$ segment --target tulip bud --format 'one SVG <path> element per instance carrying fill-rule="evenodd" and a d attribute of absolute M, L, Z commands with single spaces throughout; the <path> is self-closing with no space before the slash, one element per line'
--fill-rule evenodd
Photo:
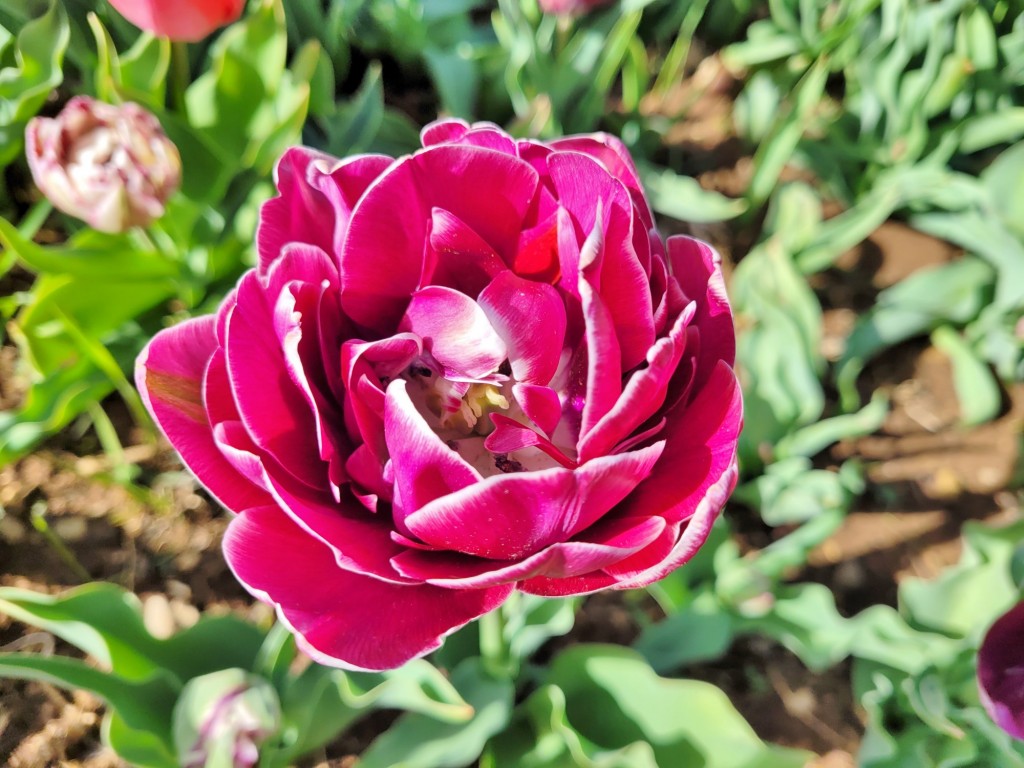
<path fill-rule="evenodd" d="M 539 0 L 539 5 L 542 12 L 548 14 L 557 15 L 576 15 L 585 13 L 595 9 L 601 5 L 607 4 L 610 0 Z"/>
<path fill-rule="evenodd" d="M 115 9 L 139 28 L 176 41 L 197 41 L 206 37 L 218 28 L 238 19 L 245 7 L 245 0 L 176 0 L 172 3 L 165 0 L 110 0 Z"/>
<path fill-rule="evenodd" d="M 76 97 L 70 101 L 56 118 L 36 118 L 29 122 L 26 131 L 26 154 L 33 177 L 40 190 L 61 211 L 85 221 L 95 229 L 110 233 L 122 232 L 133 226 L 145 226 L 163 215 L 166 201 L 181 185 L 181 161 L 177 149 L 164 133 L 157 119 L 143 108 L 131 103 L 115 106 L 84 97 Z"/>
<path fill-rule="evenodd" d="M 235 768 L 251 768 L 258 763 L 260 744 L 279 730 L 281 717 L 279 701 L 274 689 L 266 680 L 249 674 L 240 669 L 226 669 L 195 678 L 186 685 L 173 713 L 174 739 L 182 768 L 203 768 L 207 766 L 231 766 Z"/>

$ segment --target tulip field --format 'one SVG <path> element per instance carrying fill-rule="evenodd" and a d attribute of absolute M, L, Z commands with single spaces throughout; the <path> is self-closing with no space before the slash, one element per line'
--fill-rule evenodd
<path fill-rule="evenodd" d="M 1024 768 L 1024 1 L 987 0 L 6 0 L 0 8 L 0 764 L 4 768 Z"/>

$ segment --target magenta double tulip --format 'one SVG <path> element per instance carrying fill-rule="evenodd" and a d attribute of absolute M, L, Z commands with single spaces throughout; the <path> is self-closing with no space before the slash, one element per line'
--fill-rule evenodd
<path fill-rule="evenodd" d="M 237 577 L 257 597 L 273 604 L 306 651 L 324 663 L 367 669 L 390 668 L 437 648 L 446 634 L 500 605 L 516 589 L 546 597 L 645 586 L 686 562 L 702 543 L 736 481 L 736 446 L 743 406 L 733 369 L 734 331 L 718 258 L 709 246 L 686 237 L 660 238 L 631 159 L 619 140 L 599 134 L 544 143 L 514 139 L 492 125 L 448 120 L 424 128 L 422 151 L 399 159 L 370 154 L 339 160 L 305 149 L 289 150 L 276 169 L 279 195 L 264 206 L 258 233 L 259 267 L 245 275 L 216 315 L 190 321 L 158 333 L 138 362 L 137 382 L 152 413 L 193 472 L 236 516 L 227 533 L 224 552 Z"/>
<path fill-rule="evenodd" d="M 1024 602 L 1020 602 L 996 621 L 988 631 L 979 650 L 978 659 L 978 677 L 981 700 L 992 718 L 1003 729 L 1016 738 L 1024 740 Z"/>

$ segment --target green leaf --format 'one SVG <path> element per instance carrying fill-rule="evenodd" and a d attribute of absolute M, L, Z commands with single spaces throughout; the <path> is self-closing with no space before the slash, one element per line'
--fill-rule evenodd
<path fill-rule="evenodd" d="M 164 675 L 154 675 L 142 680 L 131 680 L 95 669 L 80 660 L 61 657 L 42 657 L 30 655 L 0 653 L 0 676 L 46 682 L 70 689 L 84 689 L 100 697 L 116 710 L 130 728 L 150 732 L 170 744 L 170 717 L 177 692 Z"/>
<path fill-rule="evenodd" d="M 381 129 L 385 114 L 384 97 L 380 63 L 374 62 L 367 69 L 359 89 L 349 101 L 338 105 L 334 115 L 326 122 L 327 140 L 327 151 L 339 157 L 343 157 L 367 151 Z"/>
<path fill-rule="evenodd" d="M 823 419 L 802 427 L 780 439 L 776 445 L 775 457 L 780 460 L 800 456 L 810 458 L 815 456 L 826 448 L 841 440 L 867 435 L 875 432 L 881 428 L 889 411 L 889 400 L 887 395 L 880 390 L 874 393 L 870 402 L 859 411 Z"/>
<path fill-rule="evenodd" d="M 476 112 L 475 107 L 478 84 L 480 79 L 477 62 L 467 57 L 461 49 L 444 50 L 434 46 L 430 46 L 422 50 L 422 55 L 433 80 L 437 87 L 445 111 L 453 116 L 472 119 Z"/>
<path fill-rule="evenodd" d="M 817 421 L 824 407 L 824 395 L 818 378 L 825 361 L 820 353 L 821 311 L 817 299 L 794 265 L 778 236 L 772 236 L 748 255 L 734 271 L 731 287 L 739 332 L 737 342 L 737 367 L 745 398 L 746 424 L 741 439 L 740 456 L 748 469 L 770 459 L 772 450 L 782 438 L 797 427 Z"/>
<path fill-rule="evenodd" d="M 976 317 L 980 310 L 989 303 L 993 285 L 993 271 L 985 262 L 973 257 L 965 257 L 955 262 L 918 272 L 880 293 L 875 306 L 859 320 L 847 341 L 846 349 L 835 370 L 835 376 L 843 408 L 849 410 L 857 406 L 859 399 L 856 389 L 856 380 L 866 363 L 884 349 L 916 336 L 929 332 L 939 325 L 949 322 L 963 324 Z"/>
<path fill-rule="evenodd" d="M 13 254 L 26 266 L 33 271 L 106 280 L 115 274 L 120 281 L 131 282 L 173 277 L 179 274 L 179 268 L 150 247 L 146 247 L 133 233 L 111 235 L 85 230 L 70 239 L 69 244 L 47 247 L 38 245 L 22 236 L 14 225 L 0 217 L 0 245 Z"/>
<path fill-rule="evenodd" d="M 617 750 L 603 750 L 581 736 L 572 726 L 567 717 L 565 694 L 556 685 L 545 685 L 536 690 L 516 711 L 513 724 L 496 737 L 490 746 L 494 768 L 658 768 L 653 751 L 647 743 L 637 742 Z"/>
<path fill-rule="evenodd" d="M 156 639 L 144 627 L 139 600 L 133 595 L 111 584 L 93 582 L 55 597 L 12 588 L 0 588 L 0 611 L 26 623 L 43 628 L 81 649 L 125 679 L 144 680 L 158 669 L 170 672 L 179 685 L 188 678 L 227 666 L 251 667 L 264 636 L 258 629 L 234 617 L 209 617 L 166 640 Z"/>
<path fill-rule="evenodd" d="M 798 656 L 811 671 L 825 670 L 845 658 L 850 652 L 850 639 L 855 620 L 845 619 L 839 614 L 831 591 L 824 585 L 810 583 L 778 588 L 767 604 L 767 611 L 758 610 L 759 603 L 755 601 L 740 607 L 736 621 L 736 632 L 764 635 L 774 639 Z"/>
<path fill-rule="evenodd" d="M 391 708 L 420 713 L 432 720 L 455 724 L 467 722 L 473 715 L 473 709 L 440 671 L 424 660 L 414 660 L 393 671 L 378 674 L 347 672 L 314 664 L 285 686 L 282 696 L 286 747 L 281 752 L 282 760 L 286 763 L 329 742 L 350 723 L 372 709 Z"/>
<path fill-rule="evenodd" d="M 961 335 L 948 326 L 941 326 L 933 331 L 931 337 L 933 345 L 946 354 L 952 364 L 954 381 L 960 412 L 960 421 L 965 426 L 972 426 L 984 423 L 994 418 L 1000 410 L 1002 398 L 998 384 L 993 373 L 966 342 Z"/>
<path fill-rule="evenodd" d="M 680 766 L 699 765 L 710 768 L 801 768 L 810 757 L 809 753 L 772 746 L 763 743 L 733 707 L 724 692 L 706 682 L 659 678 L 636 651 L 617 646 L 584 644 L 570 647 L 555 659 L 545 682 L 558 687 L 565 693 L 567 719 L 576 731 L 595 744 L 606 749 L 619 749 L 639 741 L 651 745 L 658 766 Z"/>
<path fill-rule="evenodd" d="M 999 212 L 1004 223 L 1022 239 L 1024 239 L 1024 141 L 1002 152 L 981 174 L 980 180 L 989 195 L 992 204 Z"/>
<path fill-rule="evenodd" d="M 261 0 L 255 11 L 229 28 L 217 39 L 212 48 L 210 68 L 193 82 L 185 94 L 192 128 L 201 132 L 203 142 L 215 152 L 220 164 L 231 170 L 252 167 L 265 174 L 285 148 L 298 142 L 310 99 L 309 79 L 316 73 L 309 54 L 297 56 L 298 68 L 291 72 L 285 68 L 287 53 L 287 32 L 281 0 Z"/>
<path fill-rule="evenodd" d="M 784 167 L 790 160 L 809 125 L 815 109 L 823 98 L 829 70 L 823 61 L 818 61 L 804 74 L 794 91 L 792 108 L 780 114 L 768 136 L 759 146 L 754 157 L 755 171 L 748 187 L 748 198 L 754 206 L 761 204 L 770 196 Z"/>
<path fill-rule="evenodd" d="M 728 198 L 716 192 L 703 189 L 695 178 L 678 174 L 669 169 L 658 169 L 648 166 L 641 166 L 641 176 L 651 206 L 657 213 L 685 222 L 696 223 L 729 220 L 746 211 L 747 203 L 742 200 Z"/>
<path fill-rule="evenodd" d="M 46 14 L 25 24 L 18 34 L 15 55 L 16 66 L 0 69 L 0 168 L 11 162 L 22 151 L 25 126 L 44 104 L 51 91 L 63 82 L 62 62 L 70 39 L 70 33 L 67 15 L 61 0 L 53 0 Z"/>
<path fill-rule="evenodd" d="M 139 768 L 180 768 L 180 764 L 170 744 L 151 732 L 130 727 L 116 710 L 110 710 L 104 718 L 102 728 L 103 741 L 111 747 L 122 759 Z"/>
<path fill-rule="evenodd" d="M 655 672 L 662 674 L 671 672 L 686 665 L 718 659 L 728 650 L 734 635 L 733 620 L 711 592 L 703 592 L 670 616 L 645 628 L 632 647 L 646 659 Z"/>
<path fill-rule="evenodd" d="M 916 624 L 951 636 L 966 637 L 977 640 L 994 619 L 1018 600 L 1018 589 L 1011 576 L 1011 562 L 1024 536 L 1024 524 L 1019 523 L 1001 528 L 991 528 L 969 521 L 964 527 L 963 538 L 964 544 L 963 553 L 957 565 L 947 569 L 935 580 L 906 579 L 900 583 L 900 605 Z"/>
<path fill-rule="evenodd" d="M 511 681 L 494 679 L 486 672 L 481 659 L 473 657 L 460 664 L 452 673 L 451 682 L 474 710 L 474 717 L 466 723 L 444 723 L 422 714 L 416 713 L 404 715 L 387 731 L 376 739 L 360 759 L 360 768 L 460 768 L 475 761 L 480 755 L 489 739 L 507 726 L 511 714 L 514 691 Z"/>
<path fill-rule="evenodd" d="M 736 499 L 759 509 L 764 522 L 772 526 L 800 523 L 816 516 L 825 510 L 846 510 L 853 498 L 863 490 L 863 481 L 855 464 L 849 463 L 839 472 L 812 469 L 811 461 L 803 457 L 795 457 L 770 464 L 765 473 L 738 489 L 735 495 Z"/>
<path fill-rule="evenodd" d="M 171 59 L 171 45 L 168 39 L 155 37 L 148 33 L 142 34 L 124 57 L 120 56 L 109 33 L 95 13 L 89 13 L 88 22 L 95 39 L 99 62 L 94 74 L 97 97 L 107 102 L 132 101 L 140 103 L 151 109 L 159 109 L 163 107 L 166 94 L 168 73 Z"/>
<path fill-rule="evenodd" d="M 503 630 L 512 656 L 517 659 L 525 660 L 540 648 L 548 639 L 568 633 L 573 627 L 578 601 L 573 599 L 543 598 L 516 591 L 503 608 L 507 617 Z"/>
<path fill-rule="evenodd" d="M 22 406 L 19 410 L 0 412 L 0 467 L 5 466 L 28 452 L 41 440 L 65 427 L 91 403 L 98 402 L 113 391 L 113 384 L 87 360 L 79 360 L 30 385 Z"/>

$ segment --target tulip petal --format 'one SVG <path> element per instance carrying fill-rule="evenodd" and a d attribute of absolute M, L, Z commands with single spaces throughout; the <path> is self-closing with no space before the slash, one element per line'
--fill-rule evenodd
<path fill-rule="evenodd" d="M 593 572 L 618 562 L 646 547 L 659 536 L 666 524 L 663 519 L 655 517 L 642 520 L 625 520 L 602 522 L 586 533 L 585 539 L 554 544 L 511 566 L 506 561 L 482 559 L 450 552 L 436 552 L 421 550 L 403 552 L 393 559 L 394 568 L 402 575 L 439 586 L 462 589 L 491 587 L 540 576 L 556 579 L 566 579 Z"/>
<path fill-rule="evenodd" d="M 603 457 L 573 470 L 559 468 L 494 476 L 438 498 L 407 517 L 404 523 L 415 536 L 430 545 L 490 559 L 514 560 L 526 557 L 551 544 L 566 540 L 592 525 L 635 489 L 649 475 L 665 444 L 658 444 L 626 454 Z"/>
<path fill-rule="evenodd" d="M 501 414 L 494 413 L 489 416 L 496 429 L 485 440 L 485 448 L 495 454 L 507 454 L 527 448 L 536 447 L 552 458 L 564 467 L 575 468 L 578 464 L 550 441 L 529 427 Z"/>
<path fill-rule="evenodd" d="M 521 278 L 510 271 L 504 271 L 492 279 L 490 283 L 479 295 L 478 304 L 507 346 L 513 376 L 520 382 L 545 385 L 549 383 L 556 372 L 562 353 L 566 327 L 566 315 L 564 305 L 556 289 L 549 285 Z"/>
<path fill-rule="evenodd" d="M 267 503 L 269 498 L 266 492 L 239 474 L 218 449 L 203 402 L 202 385 L 205 369 L 216 348 L 215 316 L 207 316 L 187 321 L 159 332 L 142 351 L 136 363 L 136 382 L 145 405 L 186 465 L 200 481 L 224 506 L 235 511 Z"/>
<path fill-rule="evenodd" d="M 559 202 L 572 216 L 583 232 L 589 233 L 601 224 L 597 214 L 599 209 L 603 217 L 603 249 L 608 251 L 602 260 L 600 281 L 595 284 L 613 319 L 620 346 L 622 370 L 630 370 L 643 361 L 647 350 L 654 343 L 654 320 L 649 278 L 633 246 L 632 206 L 625 188 L 591 157 L 573 152 L 553 153 L 548 162 L 552 181 L 557 189 Z"/>
<path fill-rule="evenodd" d="M 325 487 L 327 467 L 320 459 L 315 421 L 306 399 L 295 385 L 287 369 L 281 344 L 272 330 L 272 310 L 256 272 L 250 272 L 240 281 L 236 305 L 227 321 L 227 369 L 241 419 L 256 444 L 265 451 L 282 467 L 313 488 Z"/>
<path fill-rule="evenodd" d="M 628 498 L 623 514 L 633 516 L 663 515 L 669 522 L 684 520 L 694 514 L 720 479 L 735 468 L 736 443 L 742 424 L 742 403 L 740 389 L 734 373 L 724 362 L 719 362 L 705 387 L 688 406 L 679 406 L 666 415 L 667 422 L 664 432 L 667 438 L 664 454 L 648 479 Z"/>
<path fill-rule="evenodd" d="M 594 457 L 611 453 L 617 444 L 626 438 L 658 410 L 665 401 L 670 381 L 678 367 L 685 348 L 687 327 L 693 316 L 696 306 L 692 302 L 687 312 L 680 314 L 669 336 L 659 340 L 647 354 L 647 366 L 633 374 L 617 401 L 592 429 L 584 434 L 579 446 L 580 461 L 586 461 Z"/>
<path fill-rule="evenodd" d="M 371 514 L 360 501 L 346 493 L 337 501 L 325 492 L 314 492 L 286 475 L 265 472 L 264 481 L 279 506 L 296 525 L 321 542 L 331 550 L 339 567 L 355 572 L 374 576 L 381 580 L 403 583 L 408 581 L 396 573 L 390 565 L 390 559 L 402 549 L 390 539 L 391 525 L 385 517 Z"/>
<path fill-rule="evenodd" d="M 427 147 L 439 144 L 458 141 L 469 131 L 470 127 L 466 121 L 460 118 L 447 118 L 437 120 L 424 127 L 419 134 L 422 146 Z"/>
<path fill-rule="evenodd" d="M 450 287 L 472 298 L 477 296 L 495 275 L 506 269 L 504 262 L 480 236 L 455 215 L 440 208 L 435 208 L 432 212 L 428 254 L 420 286 L 435 285 Z"/>
<path fill-rule="evenodd" d="M 612 318 L 601 298 L 593 289 L 587 279 L 581 275 L 579 287 L 586 326 L 586 368 L 585 397 L 580 432 L 583 439 L 614 406 L 622 394 L 622 375 L 620 349 Z"/>
<path fill-rule="evenodd" d="M 399 330 L 413 333 L 423 339 L 424 347 L 443 368 L 445 377 L 477 379 L 485 377 L 496 371 L 508 355 L 505 343 L 492 326 L 487 315 L 477 302 L 456 290 L 439 286 L 431 286 L 415 292 L 399 325 Z"/>
<path fill-rule="evenodd" d="M 420 283 L 429 224 L 434 207 L 450 211 L 487 242 L 505 260 L 513 258 L 523 221 L 538 186 L 537 172 L 517 157 L 477 147 L 440 144 L 398 161 L 366 191 L 354 210 L 341 259 L 343 307 L 353 320 L 377 331 L 386 332 L 399 320 L 412 293 Z"/>
<path fill-rule="evenodd" d="M 511 585 L 479 590 L 449 590 L 427 585 L 396 585 L 338 568 L 330 549 L 301 530 L 276 507 L 262 507 L 246 511 L 230 523 L 224 542 L 225 557 L 239 581 L 257 598 L 275 605 L 280 620 L 296 634 L 300 647 L 316 661 L 332 666 L 361 670 L 390 670 L 438 648 L 445 636 L 479 616 L 497 608 L 512 591 Z"/>
<path fill-rule="evenodd" d="M 534 422 L 545 435 L 551 437 L 557 427 L 561 416 L 562 406 L 557 393 L 549 387 L 530 384 L 517 383 L 512 386 L 513 396 L 525 415 Z"/>
<path fill-rule="evenodd" d="M 978 654 L 978 674 L 979 692 L 982 703 L 996 724 L 1016 739 L 1024 739 L 1024 655 L 1021 642 L 1024 637 L 1024 602 L 1019 602 L 990 627 L 981 644 Z"/>
<path fill-rule="evenodd" d="M 408 394 L 405 381 L 398 379 L 389 385 L 386 392 L 384 424 L 386 441 L 395 476 L 394 483 L 396 524 L 425 505 L 477 484 L 482 480 L 481 475 L 435 434 L 416 410 Z"/>
<path fill-rule="evenodd" d="M 735 332 L 732 313 L 726 292 L 720 257 L 710 246 L 701 241 L 683 236 L 677 236 L 668 239 L 668 250 L 672 276 L 677 281 L 688 301 L 697 301 L 697 309 L 693 324 L 700 331 L 701 347 L 694 384 L 697 389 L 705 386 L 715 369 L 717 361 L 721 360 L 732 367 L 735 357 Z"/>
<path fill-rule="evenodd" d="M 550 146 L 555 150 L 581 152 L 594 158 L 614 177 L 625 185 L 630 195 L 635 210 L 640 214 L 645 230 L 654 228 L 654 219 L 648 203 L 636 168 L 627 149 L 620 139 L 610 134 L 600 132 L 587 135 L 570 136 L 550 142 Z"/>
<path fill-rule="evenodd" d="M 265 273 L 280 256 L 286 245 L 304 243 L 316 246 L 336 259 L 341 250 L 353 208 L 371 183 L 394 161 L 384 155 L 362 155 L 339 160 L 329 155 L 303 147 L 294 147 L 285 152 L 275 168 L 275 181 L 280 194 L 263 205 L 257 235 L 260 273 Z"/>

